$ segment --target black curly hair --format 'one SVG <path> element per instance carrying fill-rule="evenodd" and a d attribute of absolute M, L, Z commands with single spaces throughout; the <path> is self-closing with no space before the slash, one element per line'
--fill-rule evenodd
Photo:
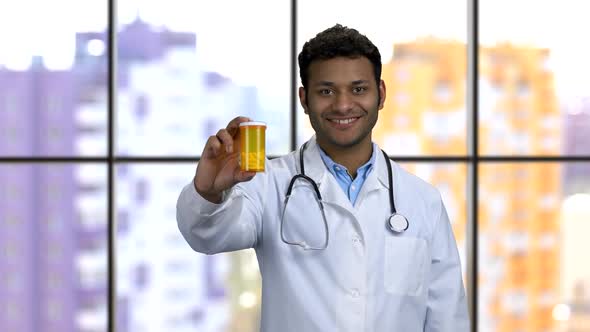
<path fill-rule="evenodd" d="M 306 42 L 298 56 L 301 83 L 306 91 L 309 77 L 309 67 L 312 62 L 316 60 L 326 60 L 338 57 L 350 57 L 352 58 L 364 56 L 372 63 L 376 81 L 378 86 L 380 82 L 382 69 L 381 56 L 378 49 L 366 36 L 361 34 L 355 29 L 349 28 L 340 24 L 336 25 L 319 33 L 313 38 Z"/>

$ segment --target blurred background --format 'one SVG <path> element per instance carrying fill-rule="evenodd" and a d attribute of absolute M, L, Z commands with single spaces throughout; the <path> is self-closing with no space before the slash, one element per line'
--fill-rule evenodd
<path fill-rule="evenodd" d="M 180 235 L 175 222 L 175 204 L 182 187 L 190 182 L 205 140 L 239 113 L 267 123 L 267 154 L 280 157 L 309 138 L 313 132 L 301 108 L 290 103 L 299 74 L 291 71 L 291 64 L 306 40 L 337 22 L 358 29 L 380 47 L 388 96 L 373 137 L 391 156 L 416 156 L 417 160 L 400 164 L 440 189 L 457 238 L 465 276 L 469 256 L 478 260 L 477 316 L 479 332 L 590 332 L 590 267 L 586 257 L 590 250 L 590 137 L 590 44 L 583 42 L 590 27 L 590 2 L 583 0 L 479 0 L 478 123 L 471 124 L 473 110 L 466 108 L 471 81 L 467 78 L 468 3 L 475 0 L 354 1 L 124 0 L 116 1 L 116 51 L 114 136 L 108 136 L 108 4 L 107 0 L 0 1 L 0 331 L 23 332 L 98 332 L 107 330 L 108 199 L 113 197 L 116 227 L 116 326 L 122 332 L 198 331 L 213 332 L 257 332 L 260 306 L 260 276 L 253 250 L 209 256 L 194 253 Z M 473 188 L 477 190 L 478 253 L 468 253 L 467 225 Z M 114 188 L 108 189 L 108 163 L 114 163 Z M 472 125 L 477 126 L 477 155 L 472 155 Z M 108 155 L 109 139 L 114 144 L 114 155 Z M 477 166 L 477 183 L 469 176 Z M 445 157 L 457 157 L 466 161 L 447 161 Z M 20 157 L 31 162 L 13 162 Z M 134 158 L 151 160 L 134 163 Z"/>

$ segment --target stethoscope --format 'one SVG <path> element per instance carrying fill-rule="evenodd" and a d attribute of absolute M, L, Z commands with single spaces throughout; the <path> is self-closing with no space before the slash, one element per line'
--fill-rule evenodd
<path fill-rule="evenodd" d="M 325 215 L 323 201 L 317 183 L 311 178 L 305 175 L 304 160 L 303 156 L 308 143 L 304 143 L 299 152 L 301 173 L 295 175 L 291 180 L 287 190 L 281 222 L 280 229 L 282 241 L 287 244 L 300 246 L 306 250 L 323 250 L 327 248 L 329 240 L 329 233 L 328 224 Z M 314 246 L 309 244 L 305 241 L 294 241 L 286 239 L 283 232 L 284 220 L 286 208 L 294 185 L 298 179 L 306 181 L 312 186 L 316 196 L 316 200 L 320 208 L 324 224 L 326 237 L 322 246 Z M 398 235 L 406 231 L 409 227 L 409 223 L 406 217 L 397 213 L 394 200 L 392 169 L 389 158 L 385 151 L 381 150 L 386 161 L 388 175 L 389 193 L 389 197 L 391 214 L 386 222 L 387 226 L 391 232 Z"/>

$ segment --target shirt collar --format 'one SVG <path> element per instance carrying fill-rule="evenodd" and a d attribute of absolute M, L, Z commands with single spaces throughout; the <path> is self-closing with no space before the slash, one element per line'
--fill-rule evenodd
<path fill-rule="evenodd" d="M 323 188 L 322 184 L 324 181 L 326 174 L 329 174 L 328 169 L 322 160 L 320 153 L 320 149 L 316 141 L 316 137 L 314 134 L 308 142 L 308 146 L 304 154 L 305 174 L 314 180 L 321 189 Z M 369 184 L 370 189 L 376 189 L 378 183 L 384 187 L 389 189 L 386 161 L 390 161 L 383 158 L 378 145 L 374 144 L 373 154 L 376 155 L 372 169 L 378 179 L 378 182 L 370 181 L 371 177 L 367 176 L 367 180 Z M 296 168 L 301 172 L 300 166 L 300 153 L 301 149 L 297 149 L 299 150 L 292 152 L 295 157 Z M 393 182 L 395 183 L 397 176 L 397 166 L 395 162 L 391 161 L 391 165 L 393 169 Z"/>
<path fill-rule="evenodd" d="M 321 157 L 325 165 L 329 172 L 336 176 L 336 172 L 340 171 L 343 172 L 347 172 L 346 167 L 335 162 L 328 156 L 322 148 L 318 144 L 318 149 Z M 371 157 L 366 163 L 359 167 L 357 171 L 357 175 L 363 176 L 365 178 L 371 171 L 375 162 L 376 158 L 376 152 L 379 150 L 375 143 L 372 143 L 372 152 Z"/>

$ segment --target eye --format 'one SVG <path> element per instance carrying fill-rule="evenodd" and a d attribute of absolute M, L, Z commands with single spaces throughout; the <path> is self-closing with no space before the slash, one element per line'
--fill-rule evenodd
<path fill-rule="evenodd" d="M 322 89 L 318 91 L 320 92 L 319 93 L 322 95 L 329 95 L 333 94 L 333 91 L 329 89 Z"/>
<path fill-rule="evenodd" d="M 354 87 L 353 89 L 353 93 L 358 94 L 360 94 L 366 91 L 368 89 L 365 87 Z"/>

